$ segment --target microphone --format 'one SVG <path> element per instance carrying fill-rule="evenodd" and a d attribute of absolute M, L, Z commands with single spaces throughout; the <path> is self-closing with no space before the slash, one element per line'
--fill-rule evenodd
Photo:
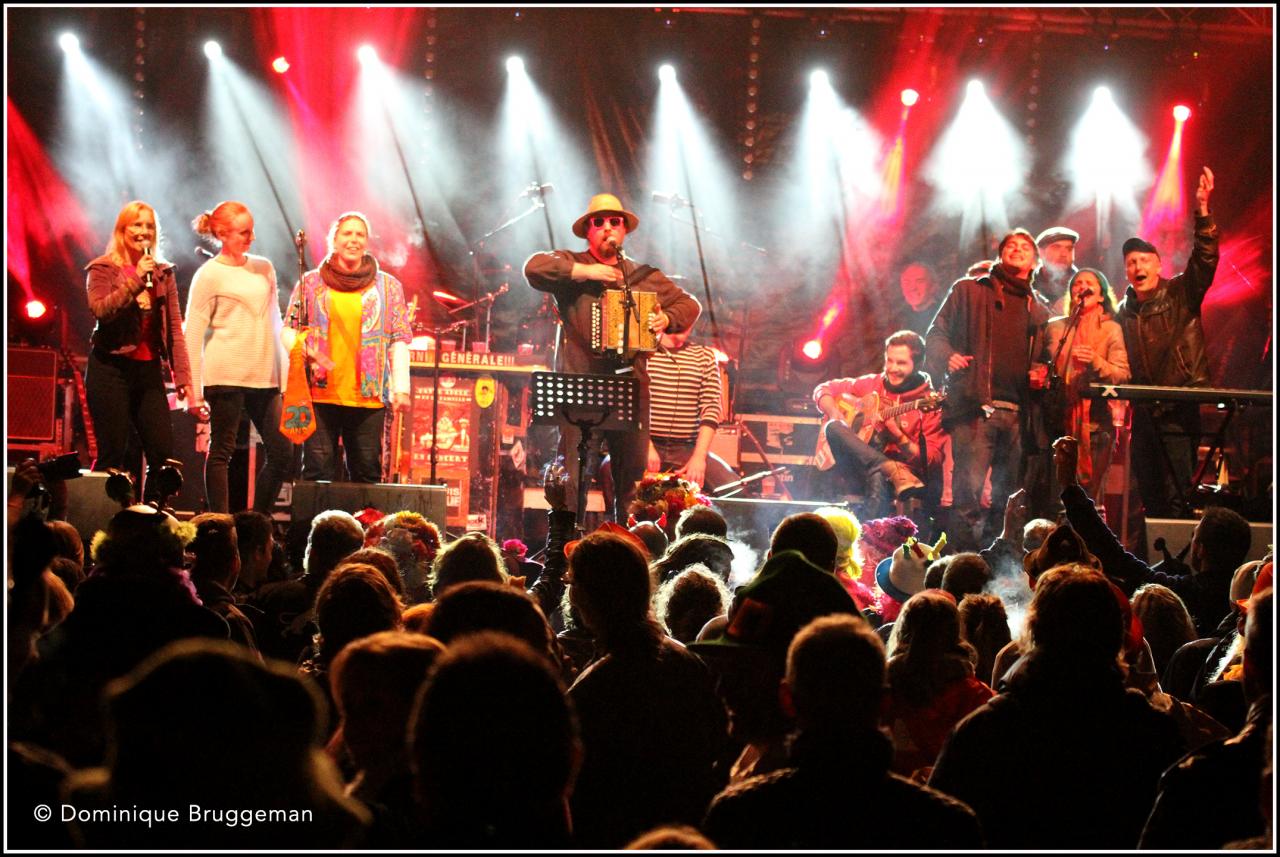
<path fill-rule="evenodd" d="M 534 196 L 542 196 L 553 191 L 554 188 L 552 183 L 538 184 L 537 182 L 533 182 L 520 194 L 520 198 L 526 198 Z"/>
<path fill-rule="evenodd" d="M 149 270 L 145 276 L 145 287 L 150 290 L 153 286 L 153 279 L 152 274 Z M 144 256 L 152 257 L 151 245 L 149 241 L 143 244 L 143 250 Z"/>
<path fill-rule="evenodd" d="M 669 204 L 674 208 L 678 208 L 688 206 L 689 202 L 676 193 L 663 193 L 654 191 L 652 195 L 653 201 L 663 204 Z"/>
<path fill-rule="evenodd" d="M 210 259 L 215 258 L 215 254 L 209 250 L 201 246 L 197 246 L 194 248 L 194 252 L 200 255 L 202 255 Z"/>

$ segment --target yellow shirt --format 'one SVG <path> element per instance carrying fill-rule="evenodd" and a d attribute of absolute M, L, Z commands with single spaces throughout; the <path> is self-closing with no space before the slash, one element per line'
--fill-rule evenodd
<path fill-rule="evenodd" d="M 323 389 L 313 389 L 313 402 L 358 407 L 379 408 L 384 406 L 378 395 L 367 398 L 360 395 L 358 357 L 360 350 L 362 330 L 362 300 L 367 290 L 346 292 L 330 289 L 327 295 L 329 327 L 329 355 L 335 364 L 328 374 L 328 385 Z"/>

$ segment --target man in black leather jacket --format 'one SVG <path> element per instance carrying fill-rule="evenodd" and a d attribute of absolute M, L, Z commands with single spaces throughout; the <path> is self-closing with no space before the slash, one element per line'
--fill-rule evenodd
<path fill-rule="evenodd" d="M 1170 279 L 1160 276 L 1160 255 L 1154 246 L 1140 238 L 1130 238 L 1123 246 L 1126 275 L 1130 285 L 1115 317 L 1123 328 L 1134 384 L 1179 387 L 1209 387 L 1204 337 L 1200 316 L 1201 304 L 1213 280 L 1219 258 L 1219 232 L 1208 207 L 1214 184 L 1211 169 L 1204 167 L 1197 190 L 1194 244 L 1185 272 Z M 1132 467 L 1148 516 L 1165 517 L 1188 513 L 1185 496 L 1189 489 L 1200 434 L 1199 407 L 1194 403 L 1169 404 L 1134 402 L 1132 438 Z"/>

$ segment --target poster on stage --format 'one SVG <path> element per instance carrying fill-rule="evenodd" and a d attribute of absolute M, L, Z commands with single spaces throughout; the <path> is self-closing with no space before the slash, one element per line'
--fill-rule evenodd
<path fill-rule="evenodd" d="M 476 423 L 474 396 L 475 379 L 442 374 L 439 383 L 440 398 L 436 426 L 432 426 L 433 400 L 433 385 L 430 375 L 412 377 L 411 414 L 406 423 L 404 444 L 408 452 L 410 482 L 424 483 L 430 480 L 433 435 L 436 442 L 436 476 L 447 486 L 448 525 L 465 527 L 469 498 L 469 475 L 472 469 L 472 428 Z"/>

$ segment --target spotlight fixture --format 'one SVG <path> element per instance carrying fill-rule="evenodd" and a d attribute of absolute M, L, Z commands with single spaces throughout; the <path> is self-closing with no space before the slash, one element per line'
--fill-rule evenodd
<path fill-rule="evenodd" d="M 378 59 L 376 51 L 371 45 L 366 44 L 361 46 L 357 51 L 357 57 L 360 62 L 364 64 L 372 63 Z"/>
<path fill-rule="evenodd" d="M 825 70 L 819 69 L 811 72 L 809 79 L 810 87 L 829 86 L 830 82 L 828 73 Z"/>
<path fill-rule="evenodd" d="M 222 56 L 222 49 L 219 43 L 213 40 L 205 41 L 203 51 L 208 59 L 213 60 Z"/>
<path fill-rule="evenodd" d="M 812 339 L 804 343 L 801 350 L 805 357 L 811 360 L 816 361 L 822 357 L 824 349 L 821 341 L 817 339 Z"/>
<path fill-rule="evenodd" d="M 1191 113 L 1190 108 L 1184 105 L 1178 104 L 1173 109 L 1173 116 L 1177 122 L 1185 122 L 1189 117 Z"/>
<path fill-rule="evenodd" d="M 1098 86 L 1094 92 L 1094 98 L 1099 101 L 1112 101 L 1112 94 L 1109 88 L 1105 86 Z"/>
<path fill-rule="evenodd" d="M 985 89 L 983 83 L 979 80 L 974 79 L 967 84 L 966 90 L 968 95 L 973 96 L 979 96 L 985 93 Z"/>
<path fill-rule="evenodd" d="M 69 53 L 79 50 L 79 42 L 78 37 L 73 33 L 69 32 L 65 32 L 59 36 L 58 43 L 62 50 Z"/>
<path fill-rule="evenodd" d="M 271 66 L 274 71 L 279 74 L 284 74 L 289 70 L 290 64 L 284 56 L 279 56 L 272 61 Z"/>
<path fill-rule="evenodd" d="M 901 101 L 904 106 L 910 107 L 917 103 L 919 97 L 919 93 L 913 89 L 908 88 L 901 91 Z"/>
<path fill-rule="evenodd" d="M 48 310 L 47 306 L 39 299 L 33 298 L 25 303 L 25 309 L 26 317 L 31 320 L 37 320 L 41 319 L 47 314 Z"/>
<path fill-rule="evenodd" d="M 674 67 L 669 64 L 663 64 L 658 71 L 659 80 L 665 83 L 671 83 L 675 81 L 676 77 L 676 73 Z"/>
<path fill-rule="evenodd" d="M 511 56 L 506 61 L 506 68 L 509 74 L 515 74 L 523 72 L 525 69 L 524 63 L 521 57 L 517 56 Z"/>

